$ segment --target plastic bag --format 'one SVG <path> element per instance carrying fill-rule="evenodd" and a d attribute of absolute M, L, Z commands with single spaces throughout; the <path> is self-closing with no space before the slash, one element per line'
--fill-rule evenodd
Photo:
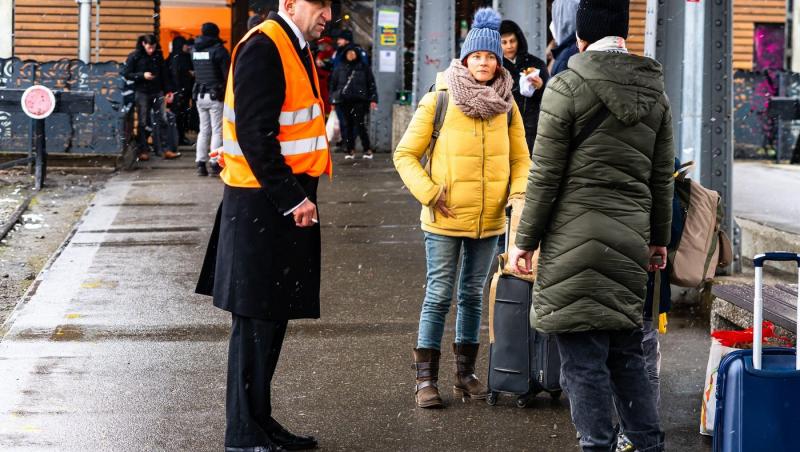
<path fill-rule="evenodd" d="M 754 336 L 753 327 L 743 330 L 718 330 L 711 333 L 712 341 L 709 353 L 704 387 L 702 395 L 700 433 L 704 435 L 713 435 L 716 407 L 716 394 L 718 367 L 723 357 L 735 350 L 752 348 Z M 765 345 L 791 347 L 791 342 L 788 338 L 775 335 L 775 325 L 765 320 L 762 325 L 762 341 Z"/>
<path fill-rule="evenodd" d="M 744 330 L 729 331 L 727 330 L 720 330 L 712 332 L 711 337 L 716 339 L 724 346 L 739 349 L 752 349 L 754 332 L 752 327 Z M 762 342 L 767 345 L 772 346 L 778 346 L 791 347 L 791 342 L 788 338 L 776 336 L 774 325 L 768 321 L 764 321 L 762 325 Z"/>
<path fill-rule="evenodd" d="M 329 143 L 336 143 L 341 141 L 341 137 L 340 126 L 336 112 L 331 112 L 326 123 L 326 132 L 327 138 Z"/>
<path fill-rule="evenodd" d="M 723 357 L 733 351 L 738 350 L 736 348 L 723 345 L 718 339 L 713 338 L 711 344 L 706 372 L 705 382 L 703 388 L 701 409 L 700 434 L 713 436 L 716 409 L 716 393 L 718 370 L 719 365 Z"/>

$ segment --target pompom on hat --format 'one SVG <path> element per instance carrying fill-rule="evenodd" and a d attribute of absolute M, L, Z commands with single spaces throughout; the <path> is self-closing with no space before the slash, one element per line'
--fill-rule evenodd
<path fill-rule="evenodd" d="M 463 60 L 473 52 L 482 51 L 488 51 L 494 53 L 501 64 L 503 56 L 499 30 L 502 20 L 500 14 L 490 8 L 481 8 L 476 11 L 471 28 L 461 48 L 460 59 Z"/>

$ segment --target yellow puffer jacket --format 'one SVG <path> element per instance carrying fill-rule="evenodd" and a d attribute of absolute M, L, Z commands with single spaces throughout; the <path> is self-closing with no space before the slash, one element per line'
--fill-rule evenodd
<path fill-rule="evenodd" d="M 446 236 L 476 238 L 488 238 L 505 232 L 505 208 L 509 194 L 524 194 L 531 164 L 521 115 L 515 103 L 510 128 L 505 112 L 487 120 L 471 118 L 462 113 L 450 96 L 445 118 L 433 153 L 430 177 L 420 163 L 428 147 L 433 129 L 436 93 L 432 91 L 423 97 L 394 154 L 394 164 L 404 183 L 423 206 L 421 220 L 424 231 Z M 446 205 L 456 217 L 447 219 L 437 211 L 431 220 L 430 208 L 446 186 Z M 443 74 L 437 75 L 437 90 L 448 89 Z"/>

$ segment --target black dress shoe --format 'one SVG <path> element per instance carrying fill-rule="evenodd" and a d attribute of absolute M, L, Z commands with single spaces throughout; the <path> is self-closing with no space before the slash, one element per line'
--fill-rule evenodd
<path fill-rule="evenodd" d="M 318 448 L 318 441 L 313 436 L 297 435 L 293 434 L 287 430 L 272 418 L 272 424 L 268 435 L 273 442 L 286 450 L 305 450 Z"/>

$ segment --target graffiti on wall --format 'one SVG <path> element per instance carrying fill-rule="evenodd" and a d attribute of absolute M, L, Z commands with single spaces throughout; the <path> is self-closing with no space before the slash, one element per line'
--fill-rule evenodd
<path fill-rule="evenodd" d="M 734 116 L 733 120 L 735 151 L 734 158 L 785 159 L 789 156 L 800 132 L 800 121 L 775 121 L 766 114 L 771 98 L 777 96 L 800 97 L 800 74 L 776 70 L 758 71 L 735 71 L 734 76 Z"/>
<path fill-rule="evenodd" d="M 95 112 L 91 114 L 54 114 L 45 121 L 47 152 L 62 152 L 88 154 L 116 154 L 122 147 L 124 113 L 123 96 L 124 80 L 120 75 L 122 64 L 113 62 L 86 64 L 78 60 L 65 59 L 51 62 L 12 59 L 0 59 L 0 88 L 26 88 L 34 84 L 41 84 L 55 90 L 70 91 L 90 91 L 95 93 Z M 22 113 L 0 112 L 0 152 L 28 152 L 30 145 L 30 120 Z"/>

